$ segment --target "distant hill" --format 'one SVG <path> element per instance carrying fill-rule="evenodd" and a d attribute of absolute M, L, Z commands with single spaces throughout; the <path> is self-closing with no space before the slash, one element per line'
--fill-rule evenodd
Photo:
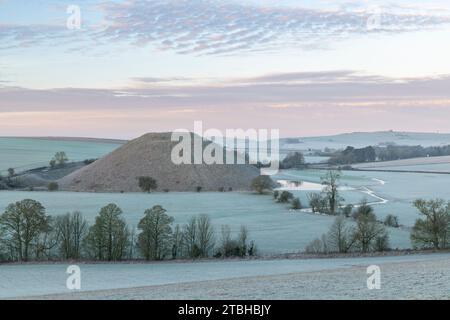
<path fill-rule="evenodd" d="M 52 159 L 56 152 L 65 151 L 70 161 L 82 161 L 86 159 L 99 158 L 109 153 L 124 143 L 116 140 L 73 138 L 37 138 L 15 137 L 0 137 L 0 174 L 6 175 L 7 168 L 13 168 L 18 172 L 48 165 L 50 160 Z"/>
<path fill-rule="evenodd" d="M 382 131 L 380 132 L 358 132 L 342 134 L 331 136 L 288 138 L 281 139 L 280 146 L 283 149 L 295 149 L 299 150 L 318 149 L 331 148 L 338 149 L 342 149 L 348 146 L 352 146 L 357 148 L 361 148 L 367 146 L 380 146 L 389 144 L 406 145 L 421 145 L 425 147 L 430 146 L 435 146 L 450 145 L 450 134 L 428 133 L 397 132 L 395 131 Z"/>
<path fill-rule="evenodd" d="M 199 186 L 204 191 L 235 190 L 249 190 L 251 180 L 259 175 L 259 170 L 251 165 L 225 165 L 218 164 L 208 165 L 204 164 L 200 165 L 186 164 L 176 165 L 171 160 L 171 154 L 173 147 L 178 142 L 171 142 L 171 133 L 150 133 L 124 144 L 109 154 L 88 166 L 82 168 L 59 180 L 60 190 L 94 192 L 136 192 L 141 191 L 138 185 L 138 178 L 142 176 L 149 176 L 157 180 L 158 187 L 157 191 L 167 190 L 172 191 L 195 191 Z"/>

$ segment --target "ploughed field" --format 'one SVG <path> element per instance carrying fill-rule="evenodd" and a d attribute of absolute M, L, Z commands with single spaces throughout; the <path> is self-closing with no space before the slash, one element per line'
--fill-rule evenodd
<path fill-rule="evenodd" d="M 122 263 L 112 264 L 81 264 L 81 291 L 69 291 L 66 286 L 68 264 L 12 265 L 0 265 L 0 299 L 7 298 L 82 299 L 419 299 L 450 299 L 450 254 L 419 254 L 406 256 L 319 259 L 290 259 L 241 261 L 237 260 L 221 260 L 202 262 L 167 262 L 143 264 L 139 263 L 131 264 Z M 370 264 L 380 266 L 381 276 L 381 288 L 377 290 L 367 290 L 367 268 Z"/>

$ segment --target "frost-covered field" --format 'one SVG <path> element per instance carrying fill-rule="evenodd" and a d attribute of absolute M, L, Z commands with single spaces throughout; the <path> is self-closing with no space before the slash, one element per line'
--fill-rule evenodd
<path fill-rule="evenodd" d="M 293 143 L 285 139 L 280 142 L 281 149 L 292 149 L 305 150 L 312 149 L 314 150 L 327 148 L 342 149 L 351 146 L 358 148 L 369 146 L 382 145 L 389 143 L 394 143 L 398 145 L 416 145 L 429 146 L 450 145 L 450 134 L 421 133 L 405 132 L 384 131 L 382 132 L 362 132 L 348 133 L 331 136 L 324 136 L 299 138 L 299 143 Z"/>
<path fill-rule="evenodd" d="M 237 232 L 242 224 L 249 228 L 251 239 L 255 240 L 261 253 L 273 253 L 302 251 L 309 242 L 325 233 L 333 222 L 333 217 L 290 210 L 288 205 L 275 203 L 271 196 L 261 196 L 249 193 L 155 193 L 151 194 L 137 193 L 113 194 L 107 193 L 19 192 L 1 191 L 0 196 L 0 212 L 10 203 L 27 198 L 38 200 L 46 207 L 48 214 L 57 215 L 76 210 L 80 211 L 92 222 L 102 206 L 112 202 L 117 204 L 124 210 L 124 216 L 129 224 L 135 227 L 146 209 L 157 204 L 162 205 L 175 219 L 175 223 L 185 223 L 191 216 L 199 214 L 208 214 L 216 226 L 229 225 L 233 232 Z M 418 216 L 418 211 L 411 205 L 414 200 L 421 197 L 428 199 L 439 197 L 448 199 L 448 185 L 450 185 L 450 175 L 403 173 L 359 172 L 345 171 L 341 181 L 342 189 L 341 194 L 345 199 L 345 203 L 357 204 L 364 198 L 373 205 L 378 218 L 382 219 L 388 214 L 398 215 L 401 224 L 411 228 Z M 320 182 L 320 178 L 325 172 L 321 170 L 291 170 L 281 172 L 275 179 L 297 180 L 314 183 Z M 409 231 L 405 229 L 389 229 L 391 237 L 391 248 L 410 248 Z M 307 194 L 317 191 L 305 189 L 291 191 L 307 206 Z"/>
<path fill-rule="evenodd" d="M 83 299 L 306 299 L 311 298 L 328 299 L 351 298 L 355 299 L 450 298 L 450 254 L 424 254 L 420 255 L 359 258 L 315 259 L 296 259 L 167 263 L 135 264 L 80 264 L 82 292 L 72 293 L 65 286 L 67 275 L 65 271 L 68 265 L 10 265 L 0 266 L 0 298 L 12 298 L 29 297 Z M 378 265 L 381 269 L 381 290 L 368 290 L 366 268 L 370 265 Z"/>
<path fill-rule="evenodd" d="M 444 156 L 438 157 L 417 158 L 383 162 L 379 162 L 365 163 L 353 165 L 354 168 L 361 169 L 369 170 L 373 169 L 378 170 L 390 170 L 413 171 L 420 171 L 443 172 L 450 172 L 450 156 Z"/>
<path fill-rule="evenodd" d="M 81 161 L 86 159 L 97 158 L 102 156 L 110 152 L 120 145 L 116 143 L 84 140 L 79 141 L 50 139 L 10 138 L 4 138 L 0 137 L 0 173 L 10 168 L 14 168 L 18 171 L 47 165 L 56 152 L 65 151 L 70 160 L 75 161 Z"/>
<path fill-rule="evenodd" d="M 100 193 L 32 192 L 0 192 L 0 212 L 11 202 L 26 198 L 30 198 L 40 201 L 46 208 L 48 214 L 55 215 L 75 210 L 81 211 L 92 223 L 101 207 L 109 203 L 116 203 L 122 208 L 127 222 L 132 226 L 136 226 L 146 209 L 158 204 L 163 206 L 175 219 L 175 223 L 185 223 L 191 216 L 201 214 L 208 214 L 211 218 L 214 225 L 219 229 L 221 225 L 230 225 L 232 232 L 237 233 L 241 225 L 246 225 L 249 230 L 251 239 L 255 240 L 260 253 L 301 252 L 309 242 L 325 233 L 333 222 L 335 217 L 313 214 L 290 210 L 288 205 L 275 203 L 272 197 L 268 195 L 261 196 L 249 193 L 157 193 L 149 194 L 139 193 L 117 194 Z M 392 248 L 410 248 L 409 234 L 407 231 L 391 229 Z M 346 191 L 342 193 L 349 202 L 359 202 L 365 195 L 372 201 L 378 200 L 358 191 Z M 301 199 L 303 203 L 307 204 L 307 191 L 294 191 Z"/>

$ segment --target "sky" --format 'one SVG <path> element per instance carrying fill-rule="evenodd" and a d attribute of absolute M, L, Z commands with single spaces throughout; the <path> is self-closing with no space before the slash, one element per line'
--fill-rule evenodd
<path fill-rule="evenodd" d="M 192 130 L 194 121 L 203 121 L 203 128 L 232 129 L 279 129 L 281 137 L 327 135 L 346 132 L 391 130 L 425 132 L 449 132 L 450 106 L 450 2 L 441 0 L 423 1 L 384 0 L 373 1 L 249 0 L 245 1 L 225 0 L 126 0 L 118 1 L 72 0 L 0 0 L 0 136 L 66 136 L 120 138 L 129 139 L 148 132 L 182 129 Z"/>

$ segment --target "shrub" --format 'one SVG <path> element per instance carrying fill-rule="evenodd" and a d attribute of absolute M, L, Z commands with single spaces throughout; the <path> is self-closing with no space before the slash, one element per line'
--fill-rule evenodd
<path fill-rule="evenodd" d="M 8 171 L 8 177 L 10 177 L 10 178 L 15 176 L 15 170 L 14 168 L 10 168 L 6 171 Z"/>
<path fill-rule="evenodd" d="M 251 240 L 248 244 L 248 239 L 249 235 L 247 227 L 241 226 L 239 233 L 236 238 L 232 238 L 230 227 L 224 224 L 221 228 L 221 237 L 219 247 L 214 257 L 238 257 L 251 256 L 255 256 L 257 251 L 255 242 Z"/>
<path fill-rule="evenodd" d="M 347 218 L 351 216 L 353 211 L 353 205 L 351 204 L 346 205 L 343 209 L 342 207 L 342 213 L 346 218 L 347 216 Z"/>
<path fill-rule="evenodd" d="M 305 251 L 306 253 L 313 254 L 324 253 L 324 244 L 322 240 L 318 238 L 312 241 L 306 246 Z"/>
<path fill-rule="evenodd" d="M 266 191 L 268 191 L 272 190 L 273 186 L 273 182 L 271 178 L 270 177 L 265 175 L 261 175 L 252 180 L 251 185 L 252 190 L 256 191 L 257 193 L 262 194 Z"/>
<path fill-rule="evenodd" d="M 363 200 L 361 204 L 352 215 L 352 217 L 356 220 L 358 220 L 360 216 L 375 216 L 374 213 L 373 207 L 372 207 L 369 205 L 368 205 L 366 200 Z"/>
<path fill-rule="evenodd" d="M 59 188 L 59 186 L 57 182 L 50 182 L 47 187 L 48 189 L 48 191 L 57 191 Z"/>
<path fill-rule="evenodd" d="M 290 201 L 290 200 L 294 198 L 293 194 L 291 192 L 287 191 L 282 191 L 280 195 L 279 196 L 277 201 L 280 203 L 286 203 Z"/>
<path fill-rule="evenodd" d="M 86 165 L 88 165 L 96 161 L 98 159 L 86 159 L 82 162 Z"/>
<path fill-rule="evenodd" d="M 56 160 L 52 159 L 49 163 L 49 164 L 51 168 L 55 168 L 56 166 Z"/>
<path fill-rule="evenodd" d="M 388 226 L 389 227 L 397 228 L 399 227 L 399 223 L 398 218 L 397 216 L 389 214 L 390 215 L 387 215 L 384 221 L 384 225 Z"/>
<path fill-rule="evenodd" d="M 311 208 L 314 213 L 327 213 L 329 212 L 328 201 L 326 198 L 321 196 L 321 194 L 315 193 L 310 193 L 309 195 L 308 193 L 309 204 Z"/>
<path fill-rule="evenodd" d="M 250 244 L 248 250 L 248 255 L 251 256 L 256 256 L 257 254 L 257 248 L 254 240 L 250 241 Z"/>
<path fill-rule="evenodd" d="M 390 246 L 389 237 L 387 233 L 385 233 L 380 236 L 376 237 L 373 246 L 373 250 L 376 252 L 381 252 L 390 250 Z"/>
<path fill-rule="evenodd" d="M 138 178 L 139 187 L 140 187 L 142 191 L 151 193 L 150 192 L 153 190 L 156 190 L 157 188 L 157 182 L 154 178 L 146 176 L 142 176 Z"/>
<path fill-rule="evenodd" d="M 297 197 L 292 200 L 292 209 L 297 210 L 302 209 L 302 207 L 300 199 Z"/>

